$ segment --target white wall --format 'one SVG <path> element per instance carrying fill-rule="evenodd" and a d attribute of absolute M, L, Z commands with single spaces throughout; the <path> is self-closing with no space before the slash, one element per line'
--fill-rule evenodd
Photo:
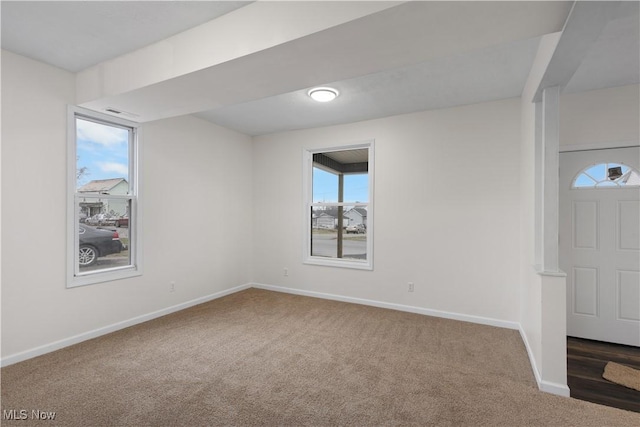
<path fill-rule="evenodd" d="M 247 283 L 251 280 L 252 214 L 251 138 L 192 117 L 182 117 L 143 125 L 142 185 L 144 252 L 144 275 L 136 278 L 70 289 L 65 288 L 66 242 L 66 106 L 75 101 L 75 80 L 72 74 L 3 50 L 2 62 L 2 359 L 19 359 L 21 354 L 33 354 L 40 347 L 46 348 L 115 324 Z M 176 280 L 176 292 L 169 293 L 169 283 Z"/>
<path fill-rule="evenodd" d="M 161 283 L 160 288 L 165 292 L 170 281 L 176 281 L 177 293 L 183 293 L 182 299 L 189 299 L 234 286 L 250 282 L 251 277 L 253 228 L 252 223 L 252 157 L 251 138 L 217 126 L 209 122 L 189 116 L 143 124 L 145 146 L 143 171 L 144 213 L 143 217 L 145 253 L 145 275 L 150 283 Z"/>
<path fill-rule="evenodd" d="M 640 85 L 628 85 L 618 87 L 571 94 L 565 94 L 561 97 L 560 108 L 560 141 L 561 149 L 566 149 L 572 146 L 579 146 L 595 144 L 616 147 L 622 142 L 633 142 L 637 144 L 640 139 Z"/>
<path fill-rule="evenodd" d="M 511 322 L 519 320 L 519 185 L 520 101 L 513 99 L 463 107 L 410 114 L 339 126 L 270 135 L 254 138 L 254 212 L 255 224 L 254 279 L 259 283 L 296 289 L 412 306 Z M 360 271 L 302 264 L 302 147 L 326 147 L 363 141 L 375 138 L 375 207 L 374 271 Z M 407 293 L 408 281 L 415 282 L 415 292 Z M 289 277 L 282 276 L 284 267 L 289 268 Z"/>

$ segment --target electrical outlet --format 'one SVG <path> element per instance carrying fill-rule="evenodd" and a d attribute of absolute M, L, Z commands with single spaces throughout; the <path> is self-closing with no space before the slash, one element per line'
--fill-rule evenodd
<path fill-rule="evenodd" d="M 169 292 L 175 292 L 175 282 L 173 281 L 169 283 L 171 284 L 170 285 Z"/>
<path fill-rule="evenodd" d="M 288 268 L 284 268 L 283 271 L 284 276 L 287 277 L 289 276 L 289 272 Z"/>
<path fill-rule="evenodd" d="M 414 292 L 414 283 L 412 282 L 408 282 L 408 292 Z"/>

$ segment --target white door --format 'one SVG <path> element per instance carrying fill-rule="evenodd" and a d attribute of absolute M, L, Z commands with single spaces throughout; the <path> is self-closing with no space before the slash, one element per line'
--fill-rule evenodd
<path fill-rule="evenodd" d="M 567 335 L 577 337 L 636 346 L 640 346 L 640 178 L 640 148 L 627 148 L 560 153 L 560 213 L 559 224 L 560 268 L 567 273 Z"/>

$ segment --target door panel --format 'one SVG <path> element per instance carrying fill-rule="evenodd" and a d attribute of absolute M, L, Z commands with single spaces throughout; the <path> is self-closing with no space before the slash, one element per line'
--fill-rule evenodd
<path fill-rule="evenodd" d="M 640 223 L 638 219 L 640 216 L 640 202 L 636 201 L 626 201 L 618 201 L 618 223 L 617 232 L 619 245 L 618 250 L 631 250 L 638 251 L 640 248 L 640 238 L 639 240 Z"/>
<path fill-rule="evenodd" d="M 598 201 L 573 201 L 574 221 L 574 248 L 597 250 L 598 225 L 599 221 L 598 206 Z"/>
<path fill-rule="evenodd" d="M 573 219 L 574 223 L 573 232 L 573 247 L 583 249 L 598 249 L 598 226 L 599 222 L 598 217 L 598 202 L 593 200 L 579 202 L 573 202 Z"/>
<path fill-rule="evenodd" d="M 598 270 L 595 268 L 574 268 L 574 314 L 597 316 L 598 310 Z"/>
<path fill-rule="evenodd" d="M 590 172 L 593 178 L 593 187 L 572 188 L 573 180 L 584 170 L 593 165 L 604 163 L 614 163 L 640 170 L 640 148 L 630 148 L 560 153 L 560 266 L 567 274 L 567 333 L 571 336 L 636 346 L 640 346 L 640 189 L 636 186 L 619 187 L 612 182 L 600 182 L 596 187 L 595 182 L 604 178 L 595 175 L 594 171 L 607 169 L 592 168 Z"/>
<path fill-rule="evenodd" d="M 617 294 L 618 298 L 618 319 L 630 321 L 640 321 L 640 274 L 636 271 L 617 271 L 617 280 L 618 290 Z"/>

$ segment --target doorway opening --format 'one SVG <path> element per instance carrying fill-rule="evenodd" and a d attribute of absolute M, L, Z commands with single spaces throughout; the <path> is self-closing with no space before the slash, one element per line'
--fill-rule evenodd
<path fill-rule="evenodd" d="M 640 147 L 621 148 L 560 153 L 559 250 L 560 268 L 567 273 L 567 381 L 572 397 L 621 408 L 640 412 L 640 392 L 611 382 L 601 377 L 605 366 L 610 360 L 640 370 L 640 172 Z"/>

